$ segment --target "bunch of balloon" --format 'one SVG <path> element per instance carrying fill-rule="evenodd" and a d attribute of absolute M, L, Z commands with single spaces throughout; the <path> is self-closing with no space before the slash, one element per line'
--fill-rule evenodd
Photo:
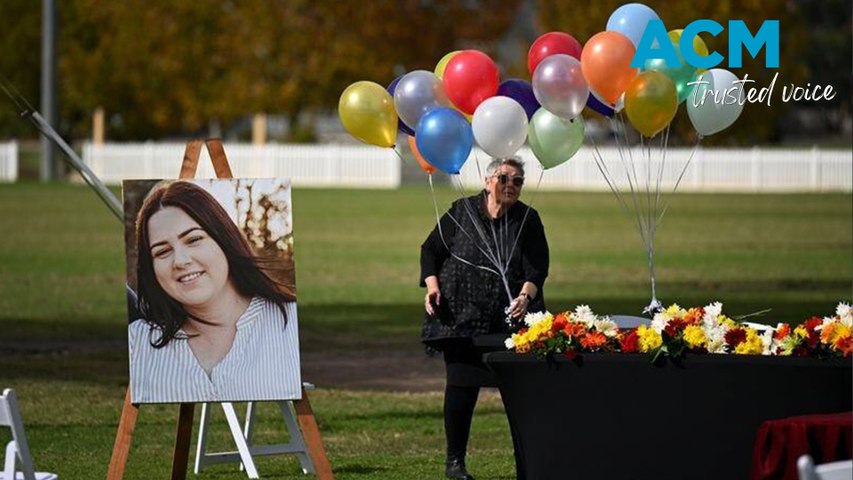
<path fill-rule="evenodd" d="M 722 91 L 735 85 L 736 76 L 719 68 L 703 73 L 684 60 L 680 48 L 682 30 L 670 30 L 667 35 L 675 50 L 680 65 L 669 65 L 661 59 L 650 59 L 640 68 L 632 68 L 631 63 L 649 22 L 661 20 L 654 10 L 640 2 L 621 5 L 609 17 L 605 30 L 596 34 L 588 40 L 581 53 L 580 65 L 590 90 L 586 106 L 608 118 L 618 154 L 618 162 L 608 162 L 596 144 L 592 142 L 594 159 L 608 186 L 626 213 L 636 221 L 636 228 L 647 254 L 652 298 L 644 312 L 655 312 L 662 307 L 656 295 L 654 259 L 655 237 L 673 194 L 678 187 L 703 137 L 720 131 L 734 123 L 743 107 L 739 104 L 728 105 L 708 100 L 698 105 L 691 101 L 687 102 L 686 109 L 697 134 L 697 140 L 687 160 L 682 166 L 669 195 L 663 195 L 664 173 L 673 170 L 666 168 L 670 124 L 675 117 L 679 106 L 689 98 L 704 98 L 706 90 Z M 639 153 L 634 155 L 622 112 L 623 108 L 628 121 L 639 134 Z M 698 55 L 708 55 L 707 47 L 699 35 L 692 38 L 692 48 Z M 705 82 L 694 97 L 694 86 L 701 75 Z M 658 150 L 652 153 L 652 140 L 660 136 Z M 626 182 L 628 192 L 624 192 Z"/>

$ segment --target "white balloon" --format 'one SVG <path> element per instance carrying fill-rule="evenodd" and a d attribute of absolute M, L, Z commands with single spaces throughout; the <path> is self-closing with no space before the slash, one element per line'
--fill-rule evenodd
<path fill-rule="evenodd" d="M 544 108 L 556 116 L 566 119 L 571 119 L 577 117 L 586 105 L 589 94 L 589 87 L 582 72 L 580 60 L 565 54 L 555 54 L 547 57 L 540 62 L 533 74 L 532 85 L 535 97 Z"/>
<path fill-rule="evenodd" d="M 516 153 L 526 140 L 528 129 L 528 118 L 524 109 L 516 100 L 503 96 L 494 96 L 481 103 L 474 112 L 472 123 L 473 135 L 478 145 L 487 153 L 493 157 L 500 158 L 509 157 Z"/>
<path fill-rule="evenodd" d="M 432 72 L 421 70 L 416 70 L 403 76 L 397 84 L 394 95 L 395 108 L 401 120 L 410 128 L 415 129 L 422 116 L 434 109 L 440 107 L 449 107 L 450 103 L 445 93 L 442 81 Z"/>
<path fill-rule="evenodd" d="M 734 83 L 740 79 L 728 70 L 715 68 L 703 73 L 699 79 L 700 82 L 709 82 L 705 84 L 700 83 L 695 86 L 696 90 L 686 99 L 687 112 L 691 122 L 699 135 L 706 136 L 717 133 L 732 125 L 742 113 L 743 105 L 737 100 L 741 100 L 743 96 L 743 83 Z M 713 91 L 705 97 L 702 103 L 706 91 Z M 715 95 L 721 102 L 715 101 Z"/>

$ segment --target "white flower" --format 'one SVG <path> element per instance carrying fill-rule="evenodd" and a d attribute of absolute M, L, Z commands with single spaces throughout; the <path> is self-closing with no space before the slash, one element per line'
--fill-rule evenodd
<path fill-rule="evenodd" d="M 849 304 L 842 302 L 840 302 L 837 307 L 836 312 L 841 322 L 848 326 L 853 326 L 853 307 Z"/>
<path fill-rule="evenodd" d="M 598 318 L 594 323 L 594 326 L 596 330 L 600 332 L 609 338 L 613 338 L 617 336 L 619 331 L 618 329 L 618 325 L 608 317 Z"/>
<path fill-rule="evenodd" d="M 593 325 L 593 324 L 597 318 L 588 305 L 578 305 L 575 309 L 571 316 L 572 321 L 581 322 L 585 323 L 588 327 Z"/>
<path fill-rule="evenodd" d="M 763 348 L 762 353 L 764 355 L 772 355 L 773 351 L 774 343 L 774 338 L 773 338 L 775 331 L 774 329 L 765 329 L 761 335 L 761 339 Z"/>
<path fill-rule="evenodd" d="M 512 337 L 510 337 L 506 339 L 504 344 L 507 349 L 510 350 L 514 349 L 515 347 Z"/>
<path fill-rule="evenodd" d="M 721 314 L 722 308 L 722 302 L 714 302 L 704 307 L 704 311 L 703 322 L 707 325 L 712 324 L 716 324 L 717 318 Z"/>
<path fill-rule="evenodd" d="M 664 312 L 656 313 L 651 323 L 651 327 L 658 333 L 660 333 L 665 329 L 669 322 L 670 316 Z"/>
<path fill-rule="evenodd" d="M 706 326 L 705 331 L 707 339 L 707 350 L 711 353 L 725 353 L 725 343 L 724 338 L 727 328 L 721 325 L 715 325 L 711 327 Z"/>
<path fill-rule="evenodd" d="M 546 312 L 536 312 L 527 314 L 524 319 L 524 323 L 529 327 L 531 327 L 536 324 L 549 318 L 553 318 L 550 312 L 544 311 Z"/>

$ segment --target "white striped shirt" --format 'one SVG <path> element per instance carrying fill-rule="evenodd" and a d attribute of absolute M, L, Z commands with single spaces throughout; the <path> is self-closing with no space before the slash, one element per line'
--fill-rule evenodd
<path fill-rule="evenodd" d="M 163 403 L 292 400 L 301 398 L 301 377 L 296 302 L 286 303 L 287 324 L 278 305 L 260 297 L 254 297 L 236 324 L 237 331 L 231 350 L 207 375 L 192 352 L 186 339 L 175 338 L 159 350 L 151 346 L 151 340 L 159 339 L 159 333 L 143 320 L 134 321 L 129 327 L 130 376 L 132 403 Z"/>

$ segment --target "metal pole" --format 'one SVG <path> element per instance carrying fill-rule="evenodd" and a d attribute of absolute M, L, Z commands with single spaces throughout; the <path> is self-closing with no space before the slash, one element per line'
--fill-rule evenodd
<path fill-rule="evenodd" d="M 46 124 L 57 125 L 57 103 L 55 86 L 56 82 L 56 36 L 57 14 L 55 0 L 43 0 L 42 23 L 42 61 L 41 84 L 41 110 L 44 114 Z M 54 146 L 50 139 L 43 136 L 41 141 L 42 155 L 40 174 L 40 181 L 45 182 L 57 179 L 57 169 Z"/>

